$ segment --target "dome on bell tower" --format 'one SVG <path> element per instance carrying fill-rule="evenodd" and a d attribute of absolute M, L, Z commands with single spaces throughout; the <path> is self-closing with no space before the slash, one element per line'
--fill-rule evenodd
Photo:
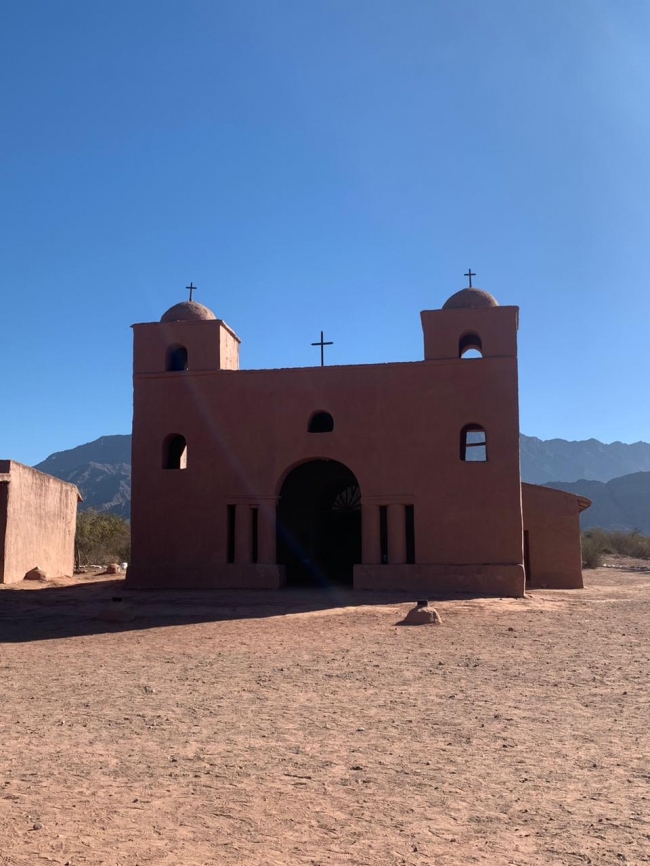
<path fill-rule="evenodd" d="M 169 308 L 163 315 L 160 320 L 163 323 L 179 322 L 200 321 L 214 320 L 217 318 L 210 309 L 203 305 L 193 301 L 183 301 Z"/>
<path fill-rule="evenodd" d="M 161 318 L 161 323 L 204 321 L 216 320 L 216 317 L 211 310 L 203 305 L 193 301 L 193 294 L 198 288 L 191 283 L 186 288 L 189 292 L 189 300 L 178 303 L 173 306 L 166 311 Z"/>
<path fill-rule="evenodd" d="M 465 309 L 494 307 L 498 306 L 496 299 L 487 292 L 475 287 L 471 287 L 459 291 L 452 295 L 444 304 L 442 309 L 446 310 L 451 309 Z"/>

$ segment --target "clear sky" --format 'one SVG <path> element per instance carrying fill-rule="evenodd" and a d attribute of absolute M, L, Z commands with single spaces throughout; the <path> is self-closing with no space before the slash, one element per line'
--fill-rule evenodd
<path fill-rule="evenodd" d="M 474 282 L 505 304 L 519 304 L 521 430 L 542 438 L 650 440 L 647 357 L 650 326 L 650 4 L 645 0 L 78 0 L 5 0 L 0 31 L 1 99 L 0 173 L 4 367 L 0 456 L 30 463 L 103 435 L 131 430 L 131 323 L 157 320 L 166 308 L 185 297 L 190 280 L 199 287 L 196 297 L 234 328 L 242 340 L 242 367 L 316 365 L 319 330 L 335 343 L 326 356 L 335 364 L 421 359 L 420 309 L 438 307 L 465 283 L 468 266 L 478 273 Z"/>

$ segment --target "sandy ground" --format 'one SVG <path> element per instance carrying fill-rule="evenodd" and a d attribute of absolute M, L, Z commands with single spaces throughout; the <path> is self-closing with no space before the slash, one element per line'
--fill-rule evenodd
<path fill-rule="evenodd" d="M 119 581 L 86 577 L 77 583 L 0 590 L 0 865 L 79 864 L 204 866 L 220 864 L 324 866 L 328 864 L 589 864 L 650 863 L 650 572 L 608 568 L 586 573 L 586 591 L 536 591 L 526 600 L 465 599 L 436 602 L 443 625 L 407 628 L 395 626 L 410 606 L 394 596 L 304 591 L 236 595 L 232 593 L 123 593 L 137 618 L 116 626 L 93 618 L 113 595 L 124 592 Z"/>

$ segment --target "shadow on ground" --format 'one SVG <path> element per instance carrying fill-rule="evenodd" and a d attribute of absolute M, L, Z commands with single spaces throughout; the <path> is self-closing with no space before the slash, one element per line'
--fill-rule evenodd
<path fill-rule="evenodd" d="M 369 605 L 392 605 L 414 603 L 416 598 L 410 594 L 360 591 L 334 586 L 330 588 L 287 588 L 279 590 L 133 591 L 125 589 L 123 578 L 79 582 L 66 585 L 47 585 L 32 589 L 5 587 L 0 593 L 0 642 L 13 643 L 153 628 L 180 624 L 278 616 Z M 121 622 L 107 622 L 100 618 L 109 607 L 114 609 L 117 604 L 124 605 L 133 619 Z M 122 603 L 113 602 L 112 598 L 122 598 Z M 454 598 L 440 595 L 441 600 Z M 471 595 L 457 596 L 467 600 Z"/>

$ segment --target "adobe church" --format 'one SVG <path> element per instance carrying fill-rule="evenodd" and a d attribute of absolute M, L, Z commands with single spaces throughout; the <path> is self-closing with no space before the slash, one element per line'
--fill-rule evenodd
<path fill-rule="evenodd" d="M 158 322 L 134 325 L 134 405 L 132 469 L 132 557 L 126 584 L 134 588 L 278 588 L 284 585 L 323 586 L 342 584 L 369 590 L 407 591 L 411 596 L 458 592 L 521 597 L 527 586 L 582 587 L 579 514 L 590 501 L 556 490 L 520 482 L 517 344 L 519 307 L 501 306 L 486 292 L 471 286 L 451 296 L 440 309 L 421 312 L 424 359 L 410 362 L 256 370 L 239 370 L 239 338 L 206 307 L 191 300 L 172 306 Z"/>

